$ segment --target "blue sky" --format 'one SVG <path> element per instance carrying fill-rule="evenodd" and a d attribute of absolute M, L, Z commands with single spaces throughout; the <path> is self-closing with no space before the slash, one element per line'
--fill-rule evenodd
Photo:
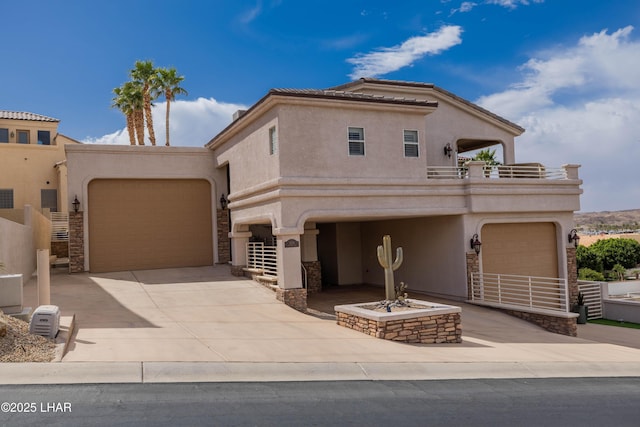
<path fill-rule="evenodd" d="M 0 109 L 38 113 L 61 119 L 59 132 L 87 143 L 128 143 L 123 115 L 110 107 L 113 88 L 128 80 L 128 71 L 138 59 L 150 59 L 158 66 L 173 66 L 185 77 L 184 86 L 190 93 L 171 105 L 172 145 L 202 146 L 229 122 L 234 110 L 253 104 L 272 87 L 327 88 L 364 76 L 432 83 L 479 104 L 528 129 L 516 142 L 516 159 L 521 162 L 540 162 L 553 167 L 568 163 L 581 164 L 580 175 L 583 183 L 582 211 L 640 209 L 640 3 L 636 0 L 493 0 L 351 1 L 238 0 L 230 1 L 117 0 L 99 1 L 57 0 L 16 1 L 0 0 L 3 40 L 0 47 Z M 154 113 L 159 143 L 163 143 L 164 102 L 157 101 Z"/>

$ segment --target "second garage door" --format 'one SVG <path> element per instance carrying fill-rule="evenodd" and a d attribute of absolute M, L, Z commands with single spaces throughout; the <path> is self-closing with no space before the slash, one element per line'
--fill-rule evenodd
<path fill-rule="evenodd" d="M 187 180 L 99 179 L 91 182 L 88 189 L 89 201 L 89 266 L 91 272 L 100 272 L 213 265 L 213 255 L 211 185 L 207 180 L 191 179 Z"/>

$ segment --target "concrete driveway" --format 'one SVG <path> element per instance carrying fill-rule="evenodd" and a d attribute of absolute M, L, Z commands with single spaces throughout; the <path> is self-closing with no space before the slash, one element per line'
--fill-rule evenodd
<path fill-rule="evenodd" d="M 51 303 L 60 306 L 63 315 L 76 315 L 76 331 L 62 362 L 283 362 L 306 363 L 314 362 L 405 363 L 443 362 L 448 363 L 547 363 L 551 362 L 636 363 L 640 360 L 640 350 L 624 344 L 640 342 L 640 331 L 608 327 L 618 338 L 617 345 L 549 333 L 533 325 L 491 309 L 462 304 L 463 344 L 430 345 L 405 344 L 377 339 L 336 325 L 335 321 L 323 314 L 312 315 L 300 313 L 277 301 L 273 292 L 252 281 L 230 275 L 228 266 L 205 267 L 96 274 L 87 273 L 70 275 L 51 270 Z M 321 311 L 324 307 L 345 301 L 345 291 L 330 291 L 310 298 L 310 305 Z M 25 305 L 36 306 L 36 282 L 32 279 L 25 287 Z M 593 325 L 581 325 L 579 334 L 588 336 Z M 380 299 L 359 289 L 357 297 Z"/>

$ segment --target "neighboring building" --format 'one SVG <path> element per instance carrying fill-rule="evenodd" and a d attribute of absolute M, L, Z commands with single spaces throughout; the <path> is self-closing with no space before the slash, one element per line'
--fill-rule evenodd
<path fill-rule="evenodd" d="M 580 184 L 577 164 L 551 168 L 537 164 L 517 164 L 514 139 L 525 129 L 449 92 L 430 84 L 364 79 L 328 90 L 273 89 L 248 110 L 234 115 L 234 121 L 207 144 L 208 153 L 186 152 L 155 147 L 67 147 L 69 174 L 69 197 L 82 194 L 85 212 L 81 222 L 84 236 L 78 244 L 84 257 L 78 270 L 99 270 L 102 246 L 110 246 L 110 256 L 115 256 L 118 246 L 99 229 L 111 226 L 113 231 L 125 225 L 126 215 L 116 224 L 108 220 L 115 215 L 102 215 L 101 192 L 113 190 L 113 212 L 129 208 L 128 201 L 117 206 L 117 193 L 132 201 L 163 179 L 173 179 L 176 186 L 188 179 L 202 179 L 207 182 L 199 198 L 206 200 L 212 210 L 194 206 L 178 213 L 184 222 L 201 215 L 214 225 L 202 234 L 209 236 L 212 249 L 198 263 L 228 262 L 226 227 L 230 211 L 231 262 L 233 274 L 243 274 L 263 253 L 252 251 L 258 240 L 274 245 L 270 280 L 277 283 L 278 298 L 297 308 L 305 309 L 307 292 L 320 291 L 321 283 L 340 285 L 363 283 L 383 285 L 383 272 L 377 262 L 376 249 L 385 234 L 392 236 L 393 247 L 404 247 L 404 261 L 395 278 L 408 284 L 410 292 L 419 292 L 525 311 L 528 318 L 563 333 L 575 333 L 575 321 L 567 309 L 576 296 L 575 249 L 567 237 L 573 225 L 573 212 L 579 210 Z M 499 144 L 503 166 L 487 170 L 481 162 L 458 163 L 459 154 Z M 131 257 L 126 268 L 148 265 L 140 253 L 150 253 L 161 244 L 149 238 Z M 116 186 L 125 180 L 142 180 L 136 193 L 129 186 L 120 194 Z M 138 219 L 136 233 L 143 242 L 153 228 Z M 165 199 L 166 205 L 187 204 L 177 192 Z M 183 261 L 166 264 L 167 256 L 155 258 L 153 265 L 195 265 Z M 133 219 L 145 213 L 141 206 L 126 212 Z M 475 251 L 470 242 L 476 237 L 482 244 Z M 167 228 L 178 220 L 162 220 Z M 117 268 L 122 259 L 106 268 Z M 190 244 L 180 241 L 181 249 Z"/>
<path fill-rule="evenodd" d="M 0 110 L 0 209 L 21 209 L 26 205 L 30 205 L 41 212 L 48 210 L 56 212 L 67 212 L 70 207 L 66 204 L 67 196 L 67 182 L 64 146 L 68 144 L 80 144 L 76 141 L 58 133 L 59 119 L 31 113 Z"/>

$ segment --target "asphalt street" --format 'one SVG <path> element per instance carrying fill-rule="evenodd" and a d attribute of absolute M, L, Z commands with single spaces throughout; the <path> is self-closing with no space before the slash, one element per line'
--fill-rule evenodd
<path fill-rule="evenodd" d="M 0 386 L 0 423 L 4 426 L 28 426 L 35 425 L 58 426 L 149 426 L 153 425 L 190 426 L 210 425 L 223 426 L 314 426 L 358 425 L 375 426 L 526 426 L 637 426 L 640 413 L 640 378 L 564 378 L 556 379 L 455 380 L 441 381 L 359 381 L 140 384 L 24 385 Z"/>

